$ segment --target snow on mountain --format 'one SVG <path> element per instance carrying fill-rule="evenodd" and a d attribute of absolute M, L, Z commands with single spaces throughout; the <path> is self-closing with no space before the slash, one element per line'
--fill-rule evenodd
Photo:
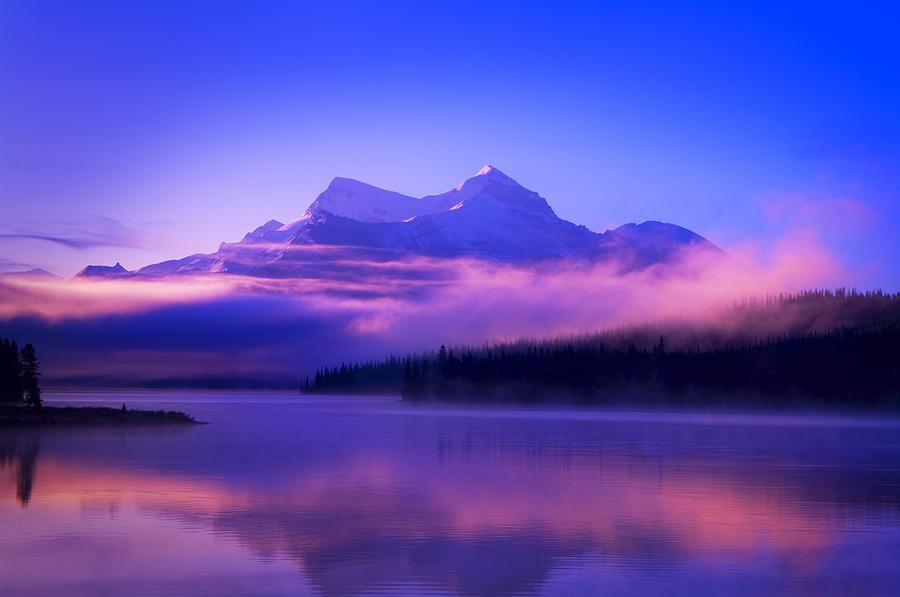
<path fill-rule="evenodd" d="M 443 194 L 426 197 L 422 200 L 441 207 L 435 211 L 449 210 L 454 211 L 466 206 L 471 206 L 474 201 L 483 201 L 487 199 L 505 204 L 518 209 L 544 214 L 550 217 L 556 218 L 555 214 L 545 200 L 536 193 L 523 187 L 491 165 L 486 165 L 472 177 L 462 182 Z"/>
<path fill-rule="evenodd" d="M 299 218 L 285 225 L 274 219 L 251 231 L 239 243 L 223 243 L 215 253 L 194 255 L 141 268 L 139 275 L 161 275 L 203 273 L 225 273 L 285 277 L 314 275 L 324 258 L 312 251 L 297 251 L 302 247 L 338 247 L 379 256 L 420 255 L 447 258 L 464 256 L 513 263 L 524 263 L 550 259 L 613 260 L 629 270 L 669 260 L 686 247 L 706 247 L 715 252 L 720 250 L 697 234 L 675 225 L 652 221 L 627 225 L 601 234 L 559 218 L 544 198 L 521 185 L 490 164 L 446 192 L 417 199 L 347 178 L 335 178 Z M 120 275 L 128 272 L 118 265 L 114 268 L 88 267 L 79 276 Z"/>
<path fill-rule="evenodd" d="M 280 230 L 286 226 L 278 221 L 273 219 L 245 235 L 242 242 L 246 243 L 259 242 L 279 242 L 288 236 Z"/>
<path fill-rule="evenodd" d="M 307 214 L 319 213 L 323 211 L 365 223 L 396 222 L 426 212 L 428 208 L 418 199 L 394 192 L 385 190 L 353 179 L 338 177 L 316 198 L 307 210 Z M 289 230 L 295 223 L 283 227 Z"/>
<path fill-rule="evenodd" d="M 527 190 L 492 166 L 485 166 L 472 177 L 460 183 L 445 193 L 423 197 L 419 199 L 383 189 L 352 179 L 339 177 L 334 179 L 325 191 L 320 194 L 301 217 L 291 223 L 270 229 L 271 221 L 250 234 L 271 239 L 277 238 L 277 233 L 295 231 L 312 217 L 323 212 L 365 223 L 403 222 L 421 216 L 459 208 L 467 200 L 479 195 L 484 195 L 488 189 L 495 199 L 512 198 L 514 204 L 516 194 L 523 207 L 530 205 L 531 209 L 549 210 L 549 206 L 537 194 Z"/>

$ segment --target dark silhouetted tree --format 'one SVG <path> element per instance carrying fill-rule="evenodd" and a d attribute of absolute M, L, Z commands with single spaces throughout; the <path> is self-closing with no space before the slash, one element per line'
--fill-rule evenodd
<path fill-rule="evenodd" d="M 0 339 L 0 402 L 21 402 L 23 393 L 22 380 L 22 369 L 18 347 L 15 341 L 4 339 Z"/>
<path fill-rule="evenodd" d="M 41 392 L 39 385 L 39 363 L 34 346 L 28 342 L 23 348 L 21 352 L 22 362 L 22 383 L 25 393 L 27 403 L 34 409 L 40 409 L 42 405 Z"/>

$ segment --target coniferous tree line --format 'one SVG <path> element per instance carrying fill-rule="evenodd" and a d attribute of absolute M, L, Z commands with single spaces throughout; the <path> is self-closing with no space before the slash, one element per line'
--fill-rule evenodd
<path fill-rule="evenodd" d="M 40 408 L 42 404 L 41 391 L 39 384 L 40 375 L 37 354 L 33 345 L 29 343 L 20 349 L 15 340 L 0 339 L 0 402 L 7 403 L 20 403 L 24 402 L 35 408 Z"/>
<path fill-rule="evenodd" d="M 526 340 L 475 347 L 441 348 L 436 352 L 320 369 L 306 391 L 326 393 L 400 393 L 407 399 L 548 401 L 562 399 L 594 404 L 614 400 L 704 400 L 739 394 L 753 397 L 754 403 L 767 402 L 777 404 L 796 399 L 826 400 L 831 404 L 853 406 L 892 403 L 900 407 L 900 295 L 839 290 L 807 292 L 739 303 L 729 314 L 732 325 L 726 335 L 721 325 L 708 329 L 696 326 L 645 326 L 552 340 Z"/>
<path fill-rule="evenodd" d="M 385 359 L 380 361 L 373 360 L 355 363 L 343 363 L 339 366 L 332 368 L 323 368 L 316 372 L 313 380 L 305 379 L 303 385 L 303 392 L 308 393 L 374 394 L 397 394 L 400 390 L 405 364 L 411 357 L 404 359 L 391 355 Z"/>

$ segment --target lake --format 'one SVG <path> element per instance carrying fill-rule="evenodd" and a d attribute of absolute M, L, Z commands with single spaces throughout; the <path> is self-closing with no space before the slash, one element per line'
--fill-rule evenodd
<path fill-rule="evenodd" d="M 598 595 L 888 595 L 900 591 L 900 421 L 870 417 L 708 415 L 408 406 L 392 399 L 305 397 L 260 393 L 47 393 L 47 401 L 183 410 L 210 424 L 186 428 L 0 430 L 0 595 Z"/>

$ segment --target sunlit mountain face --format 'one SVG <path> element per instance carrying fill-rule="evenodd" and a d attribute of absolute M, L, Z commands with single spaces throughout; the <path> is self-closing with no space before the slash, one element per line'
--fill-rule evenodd
<path fill-rule="evenodd" d="M 287 225 L 273 219 L 250 232 L 239 243 L 223 243 L 215 254 L 198 254 L 129 271 L 121 266 L 88 266 L 77 275 L 81 277 L 107 277 L 152 276 L 220 273 L 279 278 L 316 278 L 316 269 L 327 263 L 336 271 L 349 259 L 379 261 L 415 256 L 439 258 L 469 258 L 517 264 L 561 259 L 610 263 L 628 271 L 675 260 L 686 250 L 719 253 L 718 249 L 699 235 L 679 226 L 653 221 L 626 225 L 600 234 L 559 218 L 544 198 L 522 186 L 490 164 L 446 192 L 417 199 L 346 178 L 335 178 L 300 217 Z"/>

